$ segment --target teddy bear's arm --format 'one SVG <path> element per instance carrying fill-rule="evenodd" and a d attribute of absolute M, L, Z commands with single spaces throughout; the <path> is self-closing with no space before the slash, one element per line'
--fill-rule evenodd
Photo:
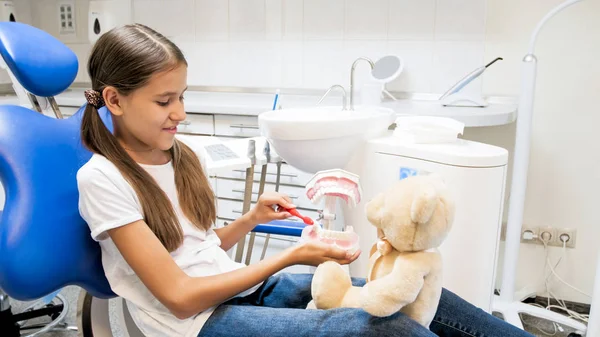
<path fill-rule="evenodd" d="M 414 261 L 409 261 L 402 259 L 398 259 L 395 263 L 392 271 L 388 275 L 369 282 L 363 287 L 360 293 L 360 299 L 361 307 L 371 315 L 382 317 L 392 315 L 407 305 L 415 301 L 423 286 L 425 277 L 429 271 L 429 267 Z"/>

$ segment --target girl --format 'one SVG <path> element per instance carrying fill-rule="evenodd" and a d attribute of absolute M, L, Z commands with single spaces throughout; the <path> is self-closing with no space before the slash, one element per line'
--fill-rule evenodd
<path fill-rule="evenodd" d="M 225 252 L 258 224 L 289 217 L 287 212 L 275 212 L 272 206 L 294 207 L 287 196 L 275 193 L 264 193 L 253 209 L 224 228 L 212 229 L 216 217 L 215 200 L 199 159 L 193 150 L 175 138 L 178 124 L 186 118 L 183 102 L 187 79 L 187 63 L 180 49 L 162 35 L 143 25 L 135 24 L 113 29 L 99 38 L 90 55 L 88 69 L 93 89 L 86 91 L 87 105 L 82 122 L 81 136 L 84 143 L 94 154 L 77 174 L 80 213 L 90 227 L 92 236 L 101 246 L 103 268 L 113 291 L 125 299 L 136 325 L 147 336 L 433 336 L 434 333 L 445 336 L 523 336 L 527 334 L 479 310 L 447 291 L 443 292 L 438 312 L 430 331 L 400 313 L 384 318 L 372 317 L 360 309 L 304 310 L 310 299 L 311 275 L 287 274 L 273 275 L 288 266 L 299 264 L 315 266 L 330 259 L 344 265 L 353 262 L 359 255 L 347 256 L 344 251 L 316 243 L 303 243 L 249 267 L 232 261 Z M 114 133 L 109 132 L 96 110 L 106 105 L 112 115 Z M 364 280 L 355 278 L 354 285 L 364 284 Z"/>

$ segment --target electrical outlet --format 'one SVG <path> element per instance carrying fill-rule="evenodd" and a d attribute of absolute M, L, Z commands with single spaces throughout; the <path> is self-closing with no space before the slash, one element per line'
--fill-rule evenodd
<path fill-rule="evenodd" d="M 74 1 L 62 0 L 58 5 L 59 27 L 59 35 L 71 35 L 75 34 L 76 29 L 75 22 L 75 5 Z"/>
<path fill-rule="evenodd" d="M 567 235 L 568 239 L 566 247 L 571 248 L 575 248 L 576 242 L 576 229 L 568 228 L 559 228 L 561 229 L 557 229 L 557 246 L 563 247 L 563 241 L 561 240 L 561 236 Z"/>
<path fill-rule="evenodd" d="M 555 244 L 557 237 L 557 232 L 556 228 L 552 227 L 539 227 L 538 230 L 539 239 L 537 243 L 543 245 L 542 241 L 546 241 L 547 245 L 551 246 L 555 245 Z"/>
<path fill-rule="evenodd" d="M 524 225 L 523 224 L 521 231 L 521 243 L 538 243 L 535 241 L 539 241 L 537 238 L 539 232 L 538 228 L 534 227 L 528 227 Z M 526 239 L 527 235 L 528 235 L 533 238 L 529 239 Z M 531 234 L 528 233 L 531 232 Z"/>

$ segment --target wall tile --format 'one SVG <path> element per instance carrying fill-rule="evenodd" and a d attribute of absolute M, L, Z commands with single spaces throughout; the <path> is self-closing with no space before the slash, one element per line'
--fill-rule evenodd
<path fill-rule="evenodd" d="M 415 40 L 432 40 L 434 36 L 435 14 L 435 0 L 390 0 L 388 21 L 389 19 L 388 39 Z"/>
<path fill-rule="evenodd" d="M 92 46 L 88 43 L 74 43 L 72 44 L 67 44 L 67 47 L 71 49 L 77 56 L 78 60 L 78 72 L 74 81 L 79 83 L 82 82 L 91 83 L 87 70 L 87 65 Z"/>
<path fill-rule="evenodd" d="M 303 49 L 303 64 L 304 72 L 303 87 L 310 88 L 326 89 L 332 85 L 339 84 L 347 86 L 349 75 L 340 61 L 343 57 L 343 41 L 305 41 Z"/>
<path fill-rule="evenodd" d="M 166 25 L 167 17 L 162 17 L 163 9 L 163 2 L 160 0 L 133 0 L 133 21 L 139 23 L 146 25 L 153 29 L 160 30 Z"/>
<path fill-rule="evenodd" d="M 303 38 L 304 0 L 283 0 L 283 6 L 282 10 L 283 20 L 283 40 L 297 40 Z"/>
<path fill-rule="evenodd" d="M 229 35 L 228 29 L 229 25 L 229 12 L 228 1 L 218 0 L 196 0 L 195 17 L 196 41 L 211 40 L 227 40 Z"/>
<path fill-rule="evenodd" d="M 345 0 L 345 39 L 380 39 L 387 38 L 387 32 L 389 4 L 390 0 L 371 0 L 367 1 L 361 0 Z"/>
<path fill-rule="evenodd" d="M 236 82 L 237 75 L 231 66 L 230 47 L 228 42 L 220 41 L 203 41 L 205 42 L 196 43 L 188 70 L 188 81 L 189 85 L 213 86 L 229 86 Z"/>
<path fill-rule="evenodd" d="M 325 39 L 334 40 L 341 40 L 344 35 L 344 0 L 304 0 L 304 38 L 315 40 Z"/>
<path fill-rule="evenodd" d="M 282 44 L 282 87 L 288 87 L 295 88 L 302 87 L 303 83 L 303 74 L 304 70 L 303 61 L 303 41 L 284 41 Z"/>
<path fill-rule="evenodd" d="M 433 81 L 432 92 L 437 93 L 443 93 L 467 74 L 484 64 L 483 55 L 484 57 L 484 42 L 441 42 L 437 41 L 434 46 L 433 69 Z M 460 92 L 472 94 L 481 94 L 482 84 L 482 78 L 479 77 L 464 88 Z"/>
<path fill-rule="evenodd" d="M 30 24 L 30 26 L 33 22 L 32 17 L 32 9 L 33 5 L 32 0 L 21 0 L 14 2 L 15 14 L 16 20 L 23 23 Z"/>
<path fill-rule="evenodd" d="M 486 7 L 485 0 L 438 0 L 436 12 L 435 36 L 436 40 L 477 41 L 483 41 L 485 37 L 485 27 Z"/>
<path fill-rule="evenodd" d="M 432 68 L 433 52 L 433 42 L 427 41 L 389 41 L 387 47 L 387 54 L 396 55 L 402 59 L 403 63 L 403 70 L 397 79 L 387 84 L 388 90 L 393 91 L 420 92 L 419 93 L 429 92 L 431 88 L 433 76 Z"/>
<path fill-rule="evenodd" d="M 351 63 L 358 57 L 365 56 L 375 61 L 386 54 L 397 54 L 405 60 L 405 68 L 399 79 L 388 85 L 388 89 L 415 92 L 443 91 L 467 73 L 483 63 L 483 46 L 478 39 L 484 33 L 485 15 L 485 0 L 326 0 L 133 0 L 134 21 L 146 24 L 167 36 L 181 48 L 189 62 L 188 83 L 200 85 L 326 88 L 336 83 L 349 87 Z M 56 0 L 32 5 L 32 21 L 38 22 L 52 34 L 57 30 L 54 18 L 43 14 L 54 9 Z M 87 81 L 85 69 L 90 46 L 83 41 L 71 44 L 83 64 L 76 81 Z M 369 67 L 365 64 L 358 64 L 355 76 L 356 89 L 369 78 Z M 469 90 L 480 90 L 481 80 L 469 85 Z M 76 0 L 79 8 L 81 3 L 88 0 Z M 84 35 L 87 42 L 87 26 Z"/>
<path fill-rule="evenodd" d="M 229 0 L 229 38 L 235 40 L 244 40 L 251 39 L 256 40 L 265 38 L 266 30 L 265 0 Z"/>
<path fill-rule="evenodd" d="M 265 6 L 266 36 L 266 40 L 281 40 L 283 33 L 283 0 L 266 0 Z"/>
<path fill-rule="evenodd" d="M 235 75 L 235 85 L 246 87 L 263 87 L 273 88 L 281 86 L 281 72 L 282 64 L 281 43 L 269 41 L 241 41 L 230 43 L 230 66 Z"/>
<path fill-rule="evenodd" d="M 160 22 L 160 32 L 169 38 L 184 42 L 190 42 L 195 40 L 195 20 L 194 13 L 195 5 L 194 0 L 168 0 L 168 5 L 165 5 L 167 1 L 163 2 L 163 5 L 158 15 L 154 14 L 155 22 Z"/>

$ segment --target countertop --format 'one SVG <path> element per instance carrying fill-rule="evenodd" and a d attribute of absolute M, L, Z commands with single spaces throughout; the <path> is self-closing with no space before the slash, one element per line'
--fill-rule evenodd
<path fill-rule="evenodd" d="M 484 108 L 468 107 L 444 107 L 438 101 L 429 99 L 400 99 L 398 100 L 385 100 L 379 105 L 391 109 L 401 116 L 406 114 L 450 117 L 465 123 L 465 127 L 481 127 L 508 124 L 514 122 L 516 118 L 517 104 L 509 99 L 494 101 L 490 99 L 490 105 Z M 274 94 L 258 93 L 201 92 L 197 91 L 188 91 L 185 95 L 185 107 L 187 113 L 210 114 L 221 114 L 251 116 L 256 116 L 262 112 L 271 110 L 274 98 Z M 281 94 L 278 101 L 282 108 L 291 107 L 311 107 L 316 105 L 321 97 L 314 95 L 297 95 Z M 83 93 L 84 89 L 72 88 L 55 97 L 59 106 L 79 107 L 84 104 L 85 100 Z M 19 104 L 16 96 L 12 95 L 0 96 L 0 104 Z M 341 105 L 341 97 L 330 96 L 326 98 L 320 105 Z"/>

